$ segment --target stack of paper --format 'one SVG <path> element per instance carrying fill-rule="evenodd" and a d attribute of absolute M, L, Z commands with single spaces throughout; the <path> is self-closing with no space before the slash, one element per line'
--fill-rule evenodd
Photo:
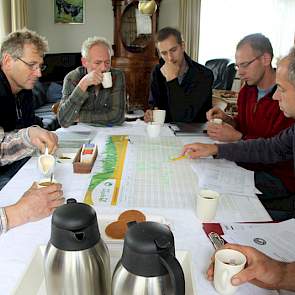
<path fill-rule="evenodd" d="M 95 134 L 93 132 L 89 131 L 73 132 L 68 132 L 70 131 L 65 132 L 59 129 L 56 133 L 58 137 L 58 141 L 60 149 L 61 148 L 77 148 L 81 146 L 86 143 L 89 143 L 93 138 Z"/>

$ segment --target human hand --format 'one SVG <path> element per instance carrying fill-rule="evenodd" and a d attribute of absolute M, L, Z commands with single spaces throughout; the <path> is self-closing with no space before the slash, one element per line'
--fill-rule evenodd
<path fill-rule="evenodd" d="M 178 77 L 180 69 L 180 68 L 177 64 L 169 62 L 165 62 L 165 63 L 161 68 L 160 70 L 164 77 L 165 77 L 167 82 L 172 80 Z"/>
<path fill-rule="evenodd" d="M 194 143 L 192 144 L 188 144 L 184 146 L 182 151 L 181 155 L 186 155 L 190 158 L 193 159 L 202 157 L 206 157 L 210 156 L 215 155 L 218 153 L 218 149 L 217 145 L 213 144 L 206 144 L 198 143 Z"/>
<path fill-rule="evenodd" d="M 37 188 L 37 185 L 34 183 L 29 190 L 27 190 L 21 198 L 15 205 L 9 206 L 5 208 L 8 220 L 8 228 L 12 228 L 19 225 L 39 220 L 48 216 L 58 207 L 64 203 L 63 192 L 60 184 L 53 184 L 47 187 Z"/>
<path fill-rule="evenodd" d="M 44 154 L 45 150 L 46 146 L 47 146 L 49 153 L 53 153 L 56 151 L 58 143 L 58 138 L 56 134 L 47 130 L 44 129 L 38 126 L 33 126 L 29 127 L 28 132 L 30 139 L 31 143 L 36 147 Z"/>
<path fill-rule="evenodd" d="M 231 281 L 233 285 L 239 285 L 248 282 L 252 283 L 260 287 L 265 288 L 272 289 L 276 289 L 280 288 L 280 285 L 284 278 L 286 270 L 286 264 L 275 260 L 269 257 L 252 247 L 245 246 L 234 244 L 227 244 L 221 249 L 231 249 L 236 250 L 242 253 L 246 256 L 247 260 L 246 268 L 237 274 L 232 277 Z M 211 259 L 212 261 L 208 269 L 207 274 L 208 280 L 213 280 L 214 268 L 214 254 Z"/>
<path fill-rule="evenodd" d="M 78 85 L 79 85 L 82 90 L 83 91 L 85 92 L 89 86 L 96 85 L 94 86 L 99 85 L 102 83 L 103 77 L 103 73 L 99 71 L 95 70 L 93 70 L 85 75 L 80 81 Z"/>
<path fill-rule="evenodd" d="M 219 108 L 218 107 L 214 107 L 210 109 L 210 110 L 206 112 L 206 117 L 208 121 L 210 121 L 215 118 L 219 118 L 220 119 L 225 120 L 226 116 L 227 117 L 225 113 Z"/>
<path fill-rule="evenodd" d="M 147 122 L 152 122 L 153 118 L 153 110 L 148 109 L 148 111 L 147 109 L 144 115 L 144 122 L 149 123 Z"/>
<path fill-rule="evenodd" d="M 207 125 L 207 133 L 209 137 L 215 140 L 221 141 L 224 142 L 231 142 L 239 140 L 242 138 L 242 133 L 238 131 L 232 126 L 228 124 L 225 123 L 221 124 L 217 124 L 208 122 Z"/>

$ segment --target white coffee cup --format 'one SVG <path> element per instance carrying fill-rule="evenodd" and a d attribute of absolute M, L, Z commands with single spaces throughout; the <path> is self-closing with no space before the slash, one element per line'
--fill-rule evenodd
<path fill-rule="evenodd" d="M 212 123 L 216 124 L 221 125 L 223 121 L 221 120 L 223 119 L 218 118 L 214 118 L 210 120 L 210 123 Z"/>
<path fill-rule="evenodd" d="M 161 124 L 152 122 L 148 122 L 150 123 L 147 123 L 147 125 L 146 129 L 149 137 L 152 138 L 158 137 L 160 133 L 161 128 Z"/>
<path fill-rule="evenodd" d="M 203 189 L 205 190 L 201 190 L 197 196 L 197 215 L 200 220 L 205 222 L 213 220 L 216 214 L 217 207 L 219 198 L 219 193 L 215 191 L 211 190 Z"/>
<path fill-rule="evenodd" d="M 104 88 L 111 88 L 112 86 L 112 76 L 110 70 L 109 72 L 105 72 L 103 73 L 103 77 L 102 84 Z"/>
<path fill-rule="evenodd" d="M 153 122 L 156 123 L 161 124 L 163 125 L 165 121 L 166 112 L 165 110 L 161 110 L 155 109 L 157 110 L 153 110 Z"/>
<path fill-rule="evenodd" d="M 230 295 L 235 293 L 238 287 L 231 284 L 231 280 L 233 276 L 241 271 L 245 266 L 247 260 L 245 255 L 238 251 L 231 249 L 223 249 L 216 252 L 215 256 L 214 273 L 214 285 L 219 294 L 224 295 Z"/>

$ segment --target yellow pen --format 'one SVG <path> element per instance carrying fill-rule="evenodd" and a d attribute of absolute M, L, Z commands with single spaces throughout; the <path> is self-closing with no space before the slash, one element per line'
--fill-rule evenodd
<path fill-rule="evenodd" d="M 176 157 L 171 157 L 170 160 L 173 161 L 181 160 L 187 158 L 187 155 L 184 155 Z"/>

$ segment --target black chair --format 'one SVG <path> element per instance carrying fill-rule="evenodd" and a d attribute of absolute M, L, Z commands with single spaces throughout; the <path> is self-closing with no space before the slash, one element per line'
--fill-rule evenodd
<path fill-rule="evenodd" d="M 227 59 L 214 59 L 206 61 L 205 66 L 210 69 L 212 70 L 214 76 L 214 80 L 212 88 L 215 89 L 231 90 L 234 78 L 235 78 L 236 71 L 235 69 L 235 65 L 231 60 Z"/>

